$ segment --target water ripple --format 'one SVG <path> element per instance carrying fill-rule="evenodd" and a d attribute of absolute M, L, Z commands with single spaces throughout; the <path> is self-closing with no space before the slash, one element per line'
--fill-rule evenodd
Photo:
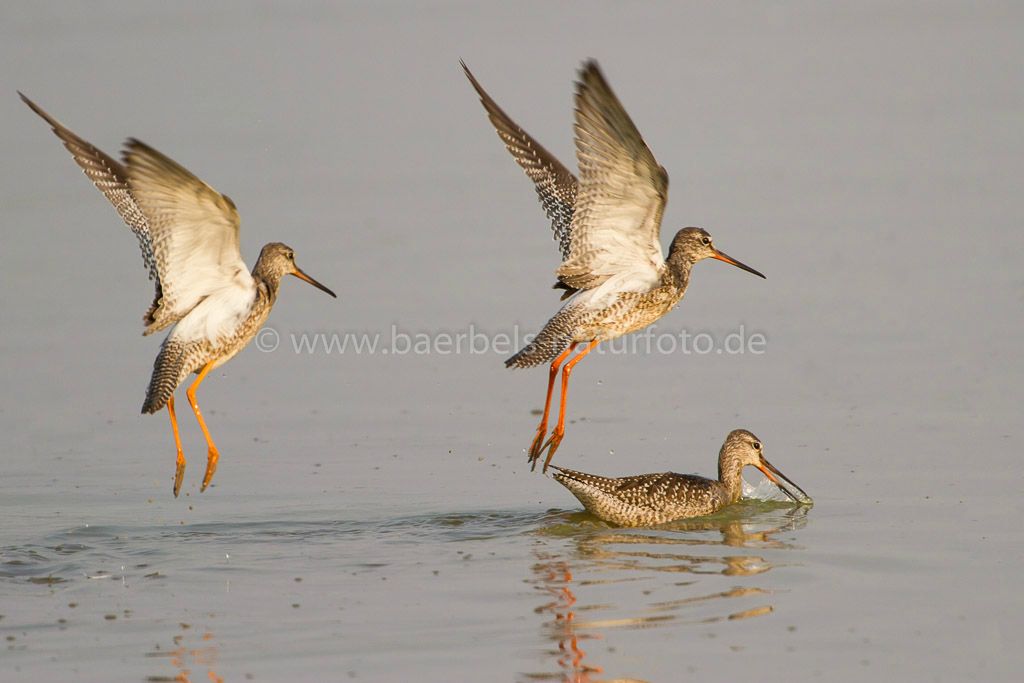
<path fill-rule="evenodd" d="M 202 523 L 183 527 L 167 526 L 95 525 L 73 527 L 20 544 L 0 547 L 0 580 L 25 581 L 49 585 L 87 579 L 124 577 L 128 569 L 148 569 L 152 563 L 173 559 L 184 545 L 203 545 L 232 547 L 262 545 L 285 546 L 296 544 L 305 548 L 368 539 L 388 543 L 459 542 L 521 535 L 533 531 L 549 517 L 545 513 L 506 511 L 484 511 L 464 513 L 442 513 L 364 520 L 272 520 Z M 161 573 L 149 571 L 143 577 Z"/>

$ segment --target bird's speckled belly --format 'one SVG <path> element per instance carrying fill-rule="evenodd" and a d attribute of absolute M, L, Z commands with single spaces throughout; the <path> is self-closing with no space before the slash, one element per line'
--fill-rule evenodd
<path fill-rule="evenodd" d="M 218 368 L 239 353 L 259 331 L 269 316 L 270 307 L 259 306 L 263 310 L 255 310 L 237 329 L 236 333 L 221 343 L 218 349 L 218 356 L 212 368 Z"/>
<path fill-rule="evenodd" d="M 575 341 L 588 341 L 592 340 L 607 341 L 642 329 L 655 322 L 671 311 L 680 300 L 667 288 L 659 288 L 642 294 L 623 293 L 616 303 L 591 315 L 586 324 L 582 325 Z"/>

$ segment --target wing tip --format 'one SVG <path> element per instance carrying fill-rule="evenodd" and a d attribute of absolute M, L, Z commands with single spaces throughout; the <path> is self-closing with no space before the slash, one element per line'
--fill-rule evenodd
<path fill-rule="evenodd" d="M 191 172 L 169 157 L 136 137 L 132 136 L 126 139 L 122 146 L 121 156 L 123 163 L 130 167 L 144 167 L 165 172 L 170 171 L 191 176 Z"/>
<path fill-rule="evenodd" d="M 578 483 L 578 480 L 571 476 L 572 471 L 553 465 L 548 465 L 549 469 L 554 470 L 551 476 L 556 481 L 567 488 L 570 488 L 570 485 L 574 483 Z"/>
<path fill-rule="evenodd" d="M 583 478 L 590 475 L 570 469 L 551 464 L 547 467 L 557 472 L 552 476 L 578 482 L 583 483 Z"/>
<path fill-rule="evenodd" d="M 465 75 L 478 95 L 485 108 L 490 113 L 493 101 L 483 88 L 464 60 L 460 58 L 460 64 Z"/>
<path fill-rule="evenodd" d="M 47 122 L 55 132 L 65 128 L 60 123 L 40 106 L 18 89 L 17 92 L 21 100 L 35 113 Z"/>
<path fill-rule="evenodd" d="M 618 99 L 615 94 L 596 59 L 588 58 L 580 69 L 576 95 L 577 113 L 584 107 L 583 102 L 587 100 L 594 100 L 611 99 L 618 103 Z"/>
<path fill-rule="evenodd" d="M 486 91 L 470 70 L 464 61 L 460 59 L 460 63 L 467 78 L 476 92 L 480 102 L 484 108 L 493 126 L 499 135 L 503 133 L 510 134 L 524 133 Z M 506 140 L 506 147 L 509 142 Z"/>
<path fill-rule="evenodd" d="M 38 105 L 20 90 L 16 90 L 17 93 L 22 101 L 28 106 L 34 110 L 38 110 L 39 109 Z"/>
<path fill-rule="evenodd" d="M 479 89 L 479 85 L 474 75 L 463 58 L 459 58 L 459 63 L 464 73 L 464 74 L 475 88 Z"/>
<path fill-rule="evenodd" d="M 593 81 L 601 82 L 605 82 L 602 70 L 598 62 L 595 58 L 587 58 L 582 64 L 579 70 L 580 85 L 588 84 Z"/>
<path fill-rule="evenodd" d="M 557 471 L 551 476 L 561 484 L 572 491 L 580 489 L 595 489 L 607 493 L 611 491 L 610 483 L 614 480 L 549 464 L 549 468 Z"/>

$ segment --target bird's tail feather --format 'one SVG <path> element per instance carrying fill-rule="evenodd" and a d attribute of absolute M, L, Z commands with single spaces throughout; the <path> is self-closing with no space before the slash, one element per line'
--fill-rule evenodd
<path fill-rule="evenodd" d="M 579 316 L 579 311 L 575 310 L 571 305 L 560 310 L 555 316 L 550 319 L 532 341 L 511 357 L 504 362 L 507 368 L 528 368 L 551 362 L 570 346 L 573 341 L 575 329 L 575 324 Z"/>
<path fill-rule="evenodd" d="M 191 354 L 187 353 L 189 345 L 178 341 L 166 339 L 154 363 L 154 369 L 152 374 L 145 401 L 142 407 L 142 413 L 154 413 L 162 409 L 176 389 L 192 370 L 187 362 Z"/>

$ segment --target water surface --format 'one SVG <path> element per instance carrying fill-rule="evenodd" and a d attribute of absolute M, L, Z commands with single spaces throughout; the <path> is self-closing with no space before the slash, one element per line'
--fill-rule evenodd
<path fill-rule="evenodd" d="M 103 2 L 80 6 L 38 3 L 0 9 L 3 246 L 0 273 L 0 639 L 0 678 L 7 680 L 646 680 L 1017 680 L 1021 666 L 1021 443 L 1024 216 L 1020 7 L 996 3 L 707 4 L 240 3 L 177 5 Z M 506 371 L 501 352 L 397 352 L 393 335 L 532 332 L 558 305 L 549 288 L 557 257 L 531 188 L 497 141 L 457 64 L 464 57 L 503 108 L 557 155 L 571 162 L 571 79 L 579 62 L 595 56 L 672 180 L 664 234 L 694 223 L 712 231 L 720 248 L 769 276 L 764 282 L 720 263 L 698 264 L 685 302 L 658 327 L 659 333 L 764 334 L 764 353 L 597 353 L 574 372 L 569 431 L 556 462 L 606 476 L 669 470 L 712 474 L 721 439 L 736 426 L 758 433 L 770 459 L 816 499 L 811 510 L 750 503 L 712 519 L 651 530 L 616 530 L 582 514 L 572 495 L 525 464 L 546 373 Z M 131 134 L 165 151 L 234 199 L 242 215 L 243 256 L 251 263 L 265 241 L 286 240 L 303 268 L 340 294 L 337 302 L 298 281 L 287 281 L 269 324 L 282 340 L 274 351 L 247 350 L 208 378 L 199 396 L 223 455 L 212 490 L 199 494 L 204 442 L 185 410 L 180 411 L 188 465 L 181 499 L 172 499 L 173 444 L 165 416 L 138 415 L 159 340 L 139 336 L 150 294 L 134 241 L 49 132 L 17 99 L 20 88 L 83 136 L 111 152 Z M 294 351 L 295 334 L 381 334 L 378 352 Z"/>

